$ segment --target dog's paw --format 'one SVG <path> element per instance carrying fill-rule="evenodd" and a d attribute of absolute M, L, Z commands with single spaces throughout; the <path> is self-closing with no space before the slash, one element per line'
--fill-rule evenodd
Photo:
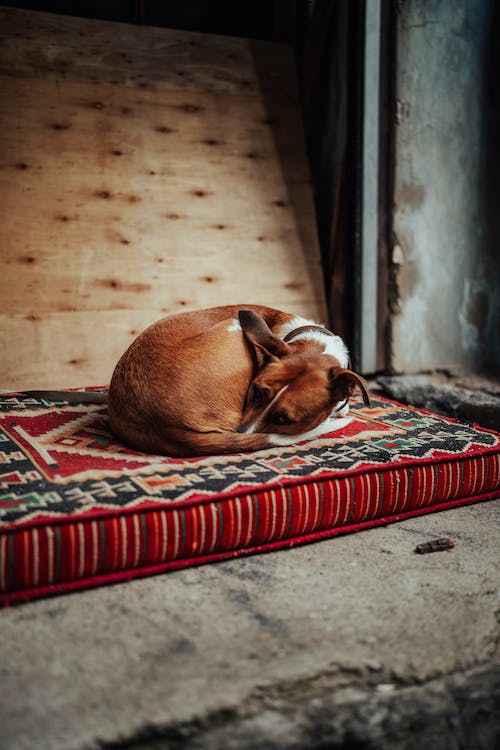
<path fill-rule="evenodd" d="M 336 431 L 342 429 L 352 422 L 353 418 L 354 417 L 350 416 L 349 417 L 331 418 L 324 423 L 325 427 L 321 434 L 325 434 Z"/>
<path fill-rule="evenodd" d="M 294 435 L 271 433 L 269 436 L 269 441 L 273 446 L 280 447 L 302 442 L 314 439 L 322 435 L 325 435 L 340 430 L 346 426 L 352 421 L 352 417 L 344 418 L 329 418 L 313 429 L 299 434 Z"/>

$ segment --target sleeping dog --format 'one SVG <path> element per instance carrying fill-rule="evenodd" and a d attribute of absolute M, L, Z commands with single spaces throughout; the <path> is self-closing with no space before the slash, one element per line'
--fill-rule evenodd
<path fill-rule="evenodd" d="M 360 388 L 365 404 L 370 404 L 364 380 L 348 368 L 348 353 L 342 339 L 316 323 L 269 307 L 249 305 L 219 307 L 173 315 L 160 320 L 141 333 L 120 359 L 113 373 L 108 396 L 108 411 L 111 428 L 118 437 L 131 447 L 143 451 L 182 457 L 258 450 L 303 441 L 340 428 L 348 423 L 349 398 L 356 387 Z"/>

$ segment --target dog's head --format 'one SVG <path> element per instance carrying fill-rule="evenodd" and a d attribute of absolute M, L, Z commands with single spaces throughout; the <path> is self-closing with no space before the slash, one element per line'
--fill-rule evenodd
<path fill-rule="evenodd" d="M 242 310 L 239 314 L 240 323 L 247 340 L 253 350 L 257 372 L 248 390 L 243 418 L 242 430 L 293 435 L 304 433 L 315 428 L 329 417 L 345 417 L 348 411 L 348 402 L 356 387 L 360 388 L 365 404 L 369 406 L 369 398 L 365 383 L 359 375 L 341 366 L 335 358 L 322 353 L 320 347 L 310 346 L 305 347 L 292 343 L 288 344 L 274 335 L 261 316 L 252 311 Z"/>

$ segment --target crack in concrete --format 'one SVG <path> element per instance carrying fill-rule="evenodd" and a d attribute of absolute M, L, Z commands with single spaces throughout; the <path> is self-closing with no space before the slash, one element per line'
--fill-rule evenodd
<path fill-rule="evenodd" d="M 378 668 L 353 668 L 336 665 L 314 675 L 256 688 L 239 705 L 226 707 L 191 720 L 162 726 L 145 726 L 128 739 L 99 743 L 101 750 L 235 750 L 317 750 L 321 748 L 365 748 L 372 750 L 408 750 L 419 747 L 426 737 L 434 750 L 471 747 L 490 749 L 499 737 L 500 717 L 500 661 L 489 659 L 480 665 L 427 679 L 406 677 Z M 418 744 L 412 741 L 412 728 L 419 725 Z M 467 744 L 467 736 L 474 737 L 474 744 Z M 460 739 L 460 745 L 452 742 L 455 737 Z"/>

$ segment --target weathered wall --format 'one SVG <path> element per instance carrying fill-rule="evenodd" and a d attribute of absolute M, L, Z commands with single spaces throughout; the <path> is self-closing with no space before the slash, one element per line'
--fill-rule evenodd
<path fill-rule="evenodd" d="M 397 119 L 395 131 L 394 234 L 393 266 L 395 285 L 392 324 L 392 365 L 395 370 L 412 372 L 438 368 L 500 366 L 500 290 L 498 260 L 499 159 L 494 137 L 498 131 L 498 87 L 493 84 L 498 64 L 493 43 L 498 13 L 493 0 L 458 0 L 451 4 L 437 0 L 404 0 L 398 4 L 396 85 Z"/>

